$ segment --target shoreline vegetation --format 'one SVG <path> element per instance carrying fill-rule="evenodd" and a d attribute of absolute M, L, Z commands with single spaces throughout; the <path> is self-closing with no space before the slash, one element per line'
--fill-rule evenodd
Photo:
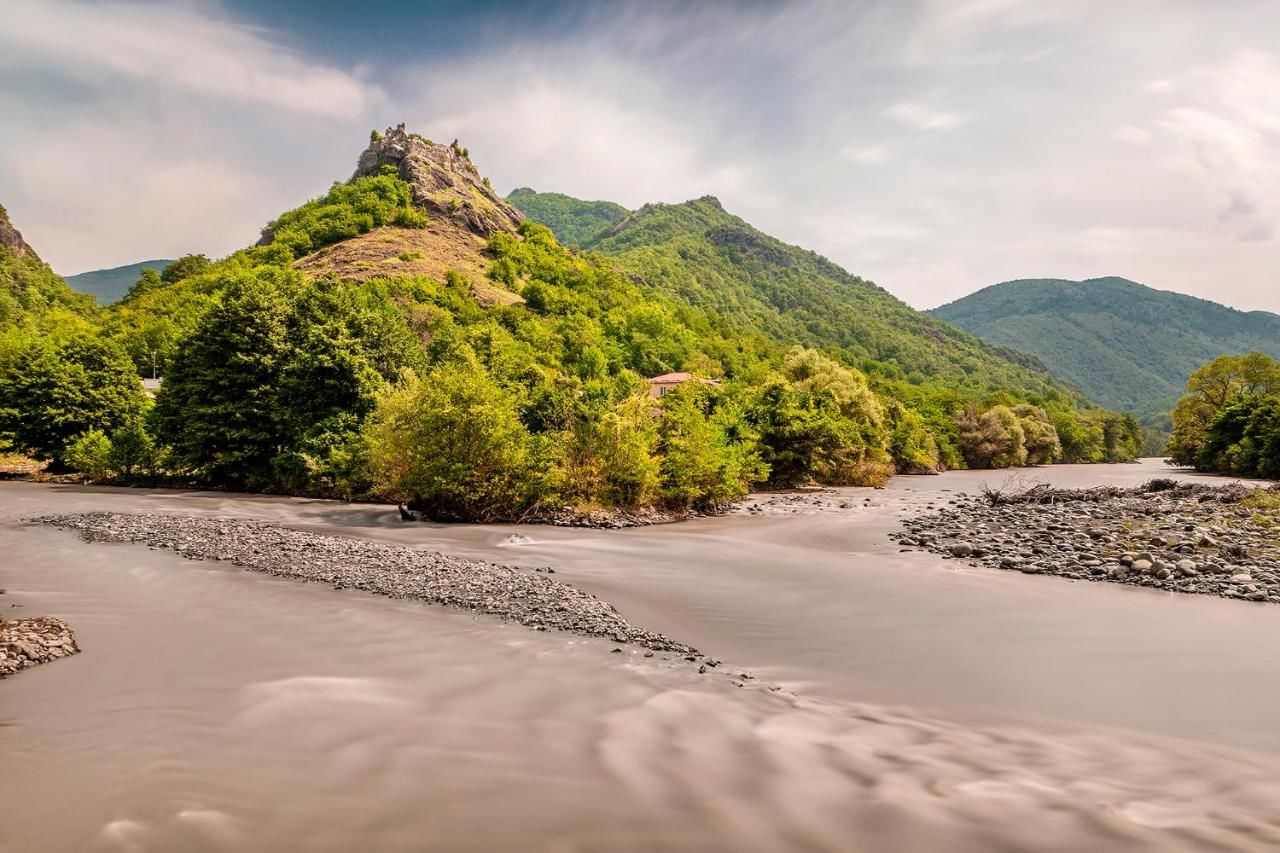
<path fill-rule="evenodd" d="M 571 251 L 493 192 L 461 145 L 440 145 L 399 127 L 373 134 L 352 178 L 268 223 L 258 243 L 219 260 L 187 255 L 159 272 L 147 268 L 122 301 L 103 309 L 77 298 L 28 248 L 0 250 L 0 447 L 97 480 L 171 481 L 260 493 L 414 501 L 433 519 L 488 522 L 609 517 L 632 520 L 722 511 L 754 489 L 881 484 L 895 473 L 1132 459 L 1142 443 L 1133 417 L 1098 409 L 1035 363 L 992 348 L 919 312 L 815 255 L 755 233 L 710 201 L 647 209 L 612 239 L 643 241 L 623 258 Z M 685 266 L 661 278 L 680 241 L 659 245 L 664 225 L 701 232 L 697 267 L 722 284 L 724 299 L 684 292 Z M 813 297 L 848 321 L 817 323 L 805 334 L 773 313 L 742 313 L 728 295 L 749 292 L 779 308 Z M 699 378 L 654 397 L 648 379 L 675 372 Z M 145 394 L 139 377 L 161 377 L 154 400 Z"/>

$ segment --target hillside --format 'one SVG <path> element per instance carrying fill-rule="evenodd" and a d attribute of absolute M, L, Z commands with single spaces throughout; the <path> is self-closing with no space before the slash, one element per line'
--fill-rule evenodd
<path fill-rule="evenodd" d="M 0 205 L 0 332 L 7 327 L 36 322 L 49 312 L 63 310 L 76 314 L 86 314 L 93 310 L 93 299 L 75 292 L 43 261 L 11 222 L 4 207 Z"/>
<path fill-rule="evenodd" d="M 506 199 L 528 217 L 551 228 L 558 241 L 564 245 L 577 248 L 588 245 L 610 228 L 629 215 L 631 211 L 611 201 L 584 201 L 559 193 L 539 193 L 530 188 L 515 188 Z"/>
<path fill-rule="evenodd" d="M 584 245 L 585 249 L 609 256 L 610 262 L 667 295 L 722 316 L 738 330 L 757 329 L 778 341 L 840 350 L 849 362 L 885 381 L 920 385 L 939 382 L 980 394 L 1006 389 L 1025 394 L 1071 397 L 1074 392 L 1031 357 L 985 344 L 967 333 L 911 308 L 878 286 L 852 274 L 814 252 L 772 238 L 725 211 L 716 198 L 706 197 L 679 204 L 647 204 Z M 516 202 L 532 217 L 546 205 L 524 196 Z M 555 196 L 556 209 L 567 207 L 566 196 Z"/>
<path fill-rule="evenodd" d="M 1091 398 L 1105 406 L 1142 415 L 1168 411 L 1184 389 L 1189 373 L 1217 355 L 1258 351 L 1280 357 L 1280 316 L 1264 312 L 1243 312 L 1202 299 L 1148 287 L 1122 278 L 1109 277 L 1082 281 L 1043 279 L 1013 281 L 991 286 L 930 312 L 935 316 L 954 324 L 992 343 L 1032 353 L 1057 374 L 1077 385 Z"/>
<path fill-rule="evenodd" d="M 757 485 L 878 484 L 895 472 L 1131 458 L 1136 451 L 1137 424 L 1092 407 L 1029 360 L 1019 362 L 917 311 L 817 256 L 767 237 L 725 213 L 713 199 L 644 208 L 612 226 L 584 252 L 573 251 L 492 191 L 461 145 L 439 145 L 400 127 L 372 135 L 352 177 L 267 223 L 258 242 L 217 261 L 191 255 L 140 281 L 120 303 L 76 317 L 49 311 L 56 324 L 49 334 L 28 324 L 0 351 L 0 442 L 94 476 L 147 477 L 287 493 L 377 497 L 405 501 L 435 517 L 479 520 L 579 518 L 579 513 L 656 512 L 662 517 L 725 505 Z M 679 372 L 699 378 L 657 394 L 647 378 Z M 138 375 L 164 378 L 148 417 Z"/>
<path fill-rule="evenodd" d="M 151 269 L 158 273 L 174 261 L 171 259 L 156 259 L 112 268 L 89 271 L 65 277 L 65 281 L 70 287 L 78 292 L 95 296 L 100 305 L 109 305 L 122 299 L 133 284 L 138 281 L 143 269 Z"/>

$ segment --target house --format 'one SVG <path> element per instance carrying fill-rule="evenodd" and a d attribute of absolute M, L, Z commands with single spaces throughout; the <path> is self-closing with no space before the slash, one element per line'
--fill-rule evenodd
<path fill-rule="evenodd" d="M 696 381 L 711 387 L 718 387 L 723 383 L 719 381 L 697 377 L 687 372 L 675 372 L 653 377 L 648 380 L 650 387 L 649 394 L 650 398 L 660 398 L 675 388 L 688 381 Z"/>

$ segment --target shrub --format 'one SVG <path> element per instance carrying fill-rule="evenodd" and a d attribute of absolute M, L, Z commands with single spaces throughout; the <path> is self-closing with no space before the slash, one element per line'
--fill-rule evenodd
<path fill-rule="evenodd" d="M 112 471 L 111 458 L 113 449 L 111 441 L 101 429 L 92 428 L 74 438 L 63 451 L 62 456 L 64 464 L 71 469 L 84 474 L 93 479 L 102 479 L 108 477 Z"/>

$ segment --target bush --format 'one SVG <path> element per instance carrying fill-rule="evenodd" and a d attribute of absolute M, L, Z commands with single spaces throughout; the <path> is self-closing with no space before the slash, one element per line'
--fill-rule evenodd
<path fill-rule="evenodd" d="M 112 470 L 111 459 L 113 448 L 111 440 L 100 430 L 95 428 L 82 433 L 71 441 L 63 451 L 62 456 L 64 464 L 71 469 L 84 474 L 93 479 L 102 479 L 110 476 Z"/>
<path fill-rule="evenodd" d="M 380 396 L 367 433 L 373 483 L 380 493 L 394 499 L 418 498 L 432 516 L 485 521 L 517 518 L 541 496 L 531 456 L 532 438 L 521 422 L 514 400 L 477 364 L 439 366 L 422 379 L 410 374 L 403 383 Z"/>
<path fill-rule="evenodd" d="M 140 423 L 128 424 L 112 433 L 110 440 L 110 450 L 108 454 L 108 462 L 111 469 L 125 477 L 131 477 L 139 473 L 150 473 L 156 469 L 156 450 L 153 440 Z"/>
<path fill-rule="evenodd" d="M 966 408 L 957 417 L 957 424 L 960 429 L 960 447 L 969 468 L 1002 468 L 1024 465 L 1027 459 L 1024 431 L 1021 420 L 1009 406 L 999 405 L 990 409 L 979 417 L 973 407 Z"/>

